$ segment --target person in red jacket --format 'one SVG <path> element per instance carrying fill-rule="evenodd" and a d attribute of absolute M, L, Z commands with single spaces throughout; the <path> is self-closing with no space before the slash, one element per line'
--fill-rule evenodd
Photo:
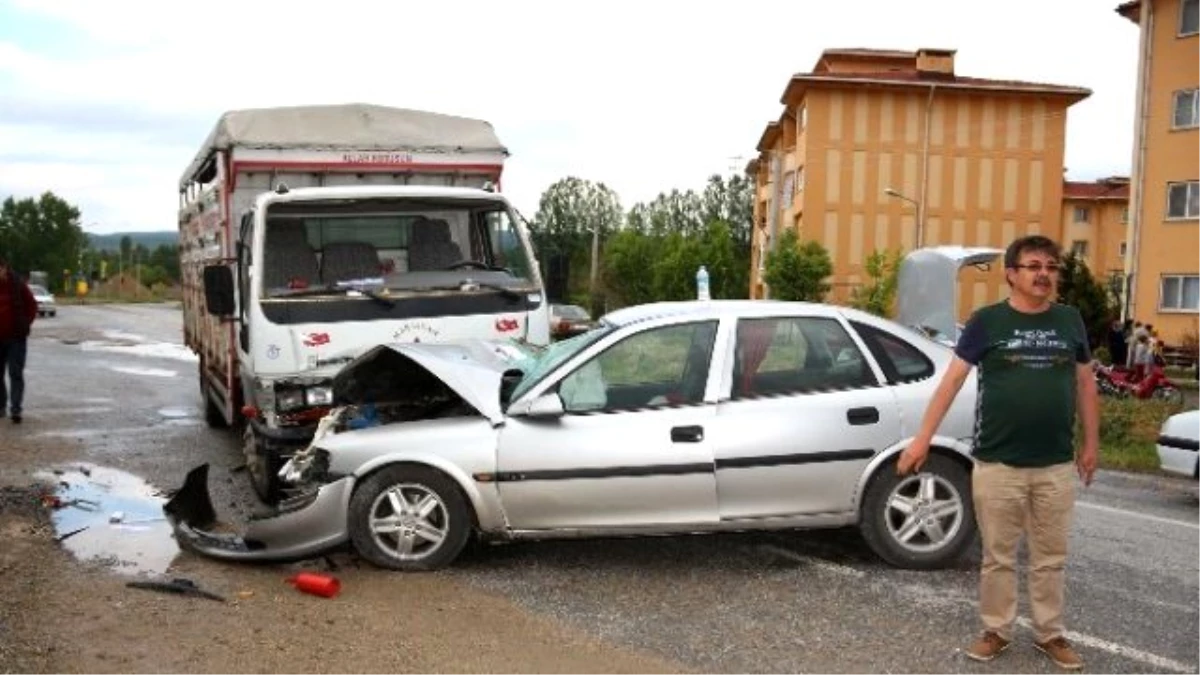
<path fill-rule="evenodd" d="M 24 369 L 26 358 L 28 336 L 37 312 L 37 304 L 28 285 L 14 272 L 6 259 L 0 253 L 0 415 L 7 404 L 13 424 L 19 424 L 22 419 L 22 403 L 24 391 Z M 6 370 L 8 374 L 8 380 L 11 390 L 6 389 L 4 375 Z"/>

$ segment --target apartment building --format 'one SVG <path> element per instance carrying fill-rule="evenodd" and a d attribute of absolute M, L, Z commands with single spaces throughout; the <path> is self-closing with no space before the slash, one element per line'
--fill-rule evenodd
<path fill-rule="evenodd" d="M 756 179 L 755 244 L 752 254 L 751 297 L 770 297 L 761 275 L 764 256 L 786 227 L 797 230 L 802 240 L 818 240 L 832 255 L 834 266 L 830 301 L 846 302 L 853 288 L 865 282 L 864 261 L 873 250 L 913 248 L 941 244 L 1002 247 L 1018 236 L 1037 232 L 1062 239 L 1063 158 L 1068 107 L 1091 95 L 1087 88 L 967 77 L 955 73 L 955 50 L 923 48 L 914 52 L 864 49 L 830 49 L 823 52 L 811 72 L 794 75 L 785 87 L 781 117 L 766 126 L 757 145 L 759 155 L 750 167 Z M 1003 273 L 998 267 L 988 272 L 965 271 L 960 296 L 960 313 L 1007 296 Z"/>
<path fill-rule="evenodd" d="M 1127 251 L 1126 234 L 1128 219 L 1130 178 L 1116 175 L 1093 182 L 1064 181 L 1061 217 L 1061 242 L 1065 253 L 1073 251 L 1085 263 L 1094 277 L 1117 293 L 1121 292 Z"/>
<path fill-rule="evenodd" d="M 1120 5 L 1116 11 L 1140 27 L 1129 223 L 1127 237 L 1130 251 L 1125 264 L 1128 317 L 1153 324 L 1169 344 L 1178 343 L 1186 333 L 1196 333 L 1200 299 L 1200 130 L 1200 69 L 1198 62 L 1200 10 L 1197 0 L 1136 0 Z"/>

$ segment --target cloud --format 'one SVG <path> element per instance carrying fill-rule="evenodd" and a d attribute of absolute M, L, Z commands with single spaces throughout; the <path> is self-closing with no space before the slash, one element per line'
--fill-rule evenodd
<path fill-rule="evenodd" d="M 626 207 L 672 189 L 700 188 L 709 175 L 745 165 L 765 124 L 779 116 L 781 94 L 792 72 L 809 71 L 823 48 L 859 46 L 906 49 L 934 46 L 957 48 L 956 70 L 970 76 L 1047 81 L 1093 88 L 1095 96 L 1070 110 L 1066 160 L 1074 178 L 1129 172 L 1137 30 L 1105 5 L 1086 0 L 1031 1 L 983 4 L 935 0 L 862 0 L 857 3 L 746 2 L 730 5 L 617 0 L 592 4 L 531 1 L 506 4 L 469 0 L 447 3 L 340 2 L 333 6 L 210 1 L 186 14 L 170 3 L 133 1 L 118 4 L 68 0 L 12 0 L 0 33 L 0 191 L 32 196 L 50 188 L 77 205 L 98 230 L 173 228 L 176 180 L 224 110 L 250 107 L 359 101 L 479 117 L 491 121 L 511 153 L 503 189 L 526 216 L 533 216 L 542 190 L 567 174 L 604 182 L 617 191 Z M 22 20 L 39 29 L 22 31 Z"/>

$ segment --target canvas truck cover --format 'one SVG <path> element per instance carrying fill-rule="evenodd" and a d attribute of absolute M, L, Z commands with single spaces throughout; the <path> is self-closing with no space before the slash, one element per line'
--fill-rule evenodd
<path fill-rule="evenodd" d="M 266 150 L 383 151 L 435 154 L 463 154 L 470 153 L 507 155 L 507 150 L 500 142 L 491 124 L 486 121 L 437 113 L 367 104 L 346 104 L 285 107 L 229 111 L 222 116 L 181 178 L 180 190 L 198 177 L 209 172 L 213 153 L 240 148 Z"/>
<path fill-rule="evenodd" d="M 951 342 L 957 339 L 958 273 L 965 266 L 991 263 L 1004 254 L 1004 250 L 993 248 L 950 246 L 936 246 L 919 249 L 908 254 L 901 263 L 897 281 L 897 319 L 899 323 L 914 328 L 934 331 L 934 335 Z"/>

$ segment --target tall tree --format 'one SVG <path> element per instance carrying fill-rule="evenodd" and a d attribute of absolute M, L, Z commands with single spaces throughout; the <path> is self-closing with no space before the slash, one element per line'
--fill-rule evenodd
<path fill-rule="evenodd" d="M 79 224 L 80 210 L 47 190 L 38 199 L 28 198 L 18 200 L 10 196 L 0 206 L 0 250 L 6 253 L 14 268 L 23 273 L 37 270 L 46 271 L 51 280 L 60 279 L 65 273 L 77 273 L 82 250 L 86 247 L 86 237 Z"/>
<path fill-rule="evenodd" d="M 591 257 L 593 229 L 601 245 L 608 234 L 619 228 L 623 220 L 623 212 L 617 194 L 605 185 L 571 176 L 554 183 L 542 194 L 534 221 L 534 241 L 543 262 L 555 270 L 567 269 L 567 293 L 572 296 L 587 292 L 592 269 Z M 542 271 L 550 280 L 556 277 L 547 269 Z M 599 268 L 596 281 L 600 281 Z"/>
<path fill-rule="evenodd" d="M 865 268 L 869 280 L 866 285 L 856 288 L 852 292 L 850 305 L 879 316 L 887 318 L 891 316 L 898 287 L 898 273 L 902 255 L 901 250 L 876 250 L 869 255 L 866 261 Z"/>
<path fill-rule="evenodd" d="M 1058 286 L 1058 303 L 1075 306 L 1081 313 L 1088 335 L 1090 345 L 1094 348 L 1104 343 L 1108 327 L 1115 316 L 1108 289 L 1093 277 L 1085 262 L 1079 258 L 1072 252 L 1064 258 Z"/>

